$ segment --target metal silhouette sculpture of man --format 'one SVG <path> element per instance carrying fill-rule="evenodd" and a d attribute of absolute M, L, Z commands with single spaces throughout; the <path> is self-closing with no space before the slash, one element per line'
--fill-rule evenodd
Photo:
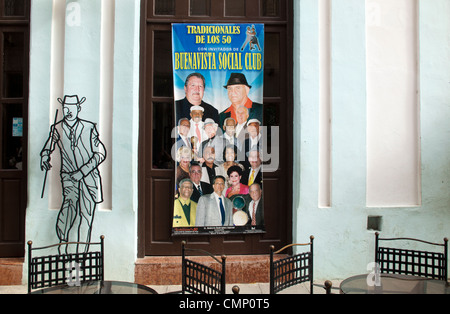
<path fill-rule="evenodd" d="M 106 159 L 106 149 L 101 141 L 95 123 L 80 119 L 81 104 L 85 103 L 86 97 L 79 99 L 77 95 L 65 95 L 64 99 L 58 98 L 58 102 L 62 105 L 64 118 L 51 126 L 50 134 L 41 152 L 41 170 L 46 171 L 51 170 L 50 158 L 57 145 L 60 151 L 61 163 L 60 175 L 61 179 L 63 198 L 61 207 L 57 217 L 56 226 L 56 233 L 60 243 L 75 241 L 90 243 L 92 228 L 96 206 L 103 201 L 103 196 L 101 178 L 98 166 Z M 89 250 L 89 245 L 85 245 L 85 251 Z"/>

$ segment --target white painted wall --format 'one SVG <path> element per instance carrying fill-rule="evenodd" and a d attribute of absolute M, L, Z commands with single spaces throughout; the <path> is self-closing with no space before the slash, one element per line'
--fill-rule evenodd
<path fill-rule="evenodd" d="M 294 155 L 293 238 L 295 242 L 305 242 L 312 233 L 315 237 L 315 278 L 341 279 L 354 274 L 367 272 L 366 265 L 374 260 L 374 231 L 367 231 L 367 216 L 378 215 L 383 217 L 382 234 L 389 236 L 412 236 L 438 242 L 445 236 L 450 236 L 450 147 L 449 143 L 450 133 L 450 87 L 450 4 L 448 0 L 419 0 L 416 38 L 418 43 L 418 68 L 414 70 L 404 63 L 403 68 L 418 74 L 419 100 L 414 104 L 419 106 L 419 121 L 417 125 L 420 141 L 415 143 L 419 150 L 420 170 L 416 173 L 406 170 L 406 174 L 418 179 L 421 202 L 414 202 L 414 207 L 404 202 L 395 203 L 383 192 L 376 196 L 383 201 L 378 208 L 368 203 L 368 191 L 378 192 L 378 188 L 369 185 L 370 166 L 379 161 L 369 143 L 379 138 L 368 122 L 383 119 L 383 111 L 374 116 L 371 105 L 373 90 L 377 82 L 371 74 L 373 47 L 377 41 L 367 44 L 369 38 L 377 38 L 366 25 L 366 2 L 359 0 L 336 0 L 331 1 L 303 0 L 294 2 L 294 119 L 301 122 L 301 131 L 294 134 Z M 112 111 L 112 147 L 109 151 L 112 171 L 112 209 L 98 211 L 94 228 L 94 237 L 104 234 L 106 238 L 106 259 L 112 262 L 106 264 L 106 279 L 130 280 L 134 279 L 134 264 L 137 254 L 137 175 L 139 108 L 139 1 L 115 0 Z M 49 210 L 48 192 L 44 199 L 40 198 L 43 175 L 39 168 L 39 153 L 48 134 L 50 106 L 57 94 L 52 83 L 52 60 L 56 61 L 52 43 L 52 16 L 53 0 L 32 0 L 31 13 L 30 113 L 28 203 L 26 222 L 26 239 L 34 240 L 36 245 L 54 243 L 55 237 L 54 229 L 57 210 Z M 92 32 L 86 29 L 86 34 L 96 39 L 96 55 L 91 55 L 86 43 L 82 43 L 81 52 L 90 62 L 91 67 L 80 63 L 75 53 L 68 54 L 74 63 L 64 60 L 64 91 L 73 89 L 98 105 L 100 101 L 100 22 L 95 20 L 100 17 L 101 0 L 80 0 L 82 12 L 80 23 L 99 23 Z M 328 4 L 329 27 L 322 27 L 326 11 L 319 10 L 319 5 Z M 406 103 L 414 103 L 412 82 L 405 91 Z M 70 74 L 81 71 L 90 75 L 86 80 L 77 81 Z M 329 142 L 321 149 L 324 131 L 329 133 Z M 384 159 L 377 167 L 384 171 L 389 159 Z M 321 159 L 320 152 L 328 152 L 328 160 Z M 395 179 L 398 186 L 405 179 L 400 176 Z M 91 115 L 92 107 L 81 113 Z M 331 117 L 331 124 L 323 123 L 327 117 Z M 64 49 L 78 46 L 66 43 Z M 321 104 L 330 111 L 324 115 Z M 389 123 L 388 130 L 397 123 Z M 403 141 L 409 137 L 404 132 Z M 402 110 L 395 115 L 402 117 Z M 320 190 L 328 186 L 330 191 Z M 410 137 L 417 140 L 417 134 Z"/>
<path fill-rule="evenodd" d="M 331 207 L 321 209 L 319 196 L 323 187 L 319 182 L 321 133 L 320 122 L 323 85 L 321 77 L 323 37 L 320 12 L 324 1 L 303 0 L 295 1 L 294 94 L 295 119 L 301 122 L 301 132 L 294 134 L 294 242 L 305 242 L 312 233 L 315 237 L 315 278 L 342 279 L 353 274 L 368 273 L 367 265 L 374 260 L 374 231 L 367 230 L 367 216 L 382 216 L 381 234 L 388 236 L 409 236 L 439 242 L 450 235 L 450 123 L 450 24 L 447 18 L 450 13 L 450 2 L 445 0 L 431 1 L 420 0 L 413 9 L 415 1 L 333 0 L 331 4 L 331 56 L 329 60 L 331 71 L 331 142 L 330 146 L 331 164 Z M 373 11 L 373 3 L 380 4 L 380 14 Z M 376 128 L 381 124 L 380 133 Z"/>
<path fill-rule="evenodd" d="M 134 281 L 134 265 L 137 255 L 137 165 L 139 89 L 139 43 L 140 1 L 118 0 L 33 0 L 31 10 L 30 94 L 29 107 L 30 124 L 29 147 L 29 197 L 26 219 L 26 240 L 32 240 L 37 247 L 57 242 L 55 224 L 60 204 L 59 168 L 54 165 L 55 180 L 49 184 L 55 186 L 51 191 L 48 186 L 43 200 L 40 193 L 44 174 L 40 170 L 40 153 L 48 134 L 58 104 L 55 98 L 70 94 L 77 94 L 88 99 L 83 105 L 80 117 L 98 123 L 100 137 L 107 146 L 108 160 L 100 171 L 105 181 L 104 188 L 107 205 L 97 207 L 91 239 L 96 240 L 101 235 L 105 235 L 105 260 L 112 261 L 105 264 L 105 279 Z M 24 279 L 28 270 L 24 267 Z"/>
<path fill-rule="evenodd" d="M 388 207 L 417 206 L 421 204 L 420 185 L 420 168 L 419 71 L 418 0 L 366 0 L 366 42 L 367 118 L 367 205 L 374 207 Z"/>

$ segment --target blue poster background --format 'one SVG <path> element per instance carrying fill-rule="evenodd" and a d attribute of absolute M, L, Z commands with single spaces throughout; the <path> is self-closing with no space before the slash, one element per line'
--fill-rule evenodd
<path fill-rule="evenodd" d="M 262 197 L 262 166 L 254 166 L 259 157 L 249 157 L 264 146 L 261 136 L 261 128 L 253 125 L 263 123 L 264 39 L 264 25 L 251 23 L 245 24 L 172 24 L 174 102 L 177 131 L 177 140 L 173 150 L 173 157 L 177 161 L 175 194 L 173 217 L 173 235 L 198 234 L 255 233 L 264 232 L 264 213 Z M 200 73 L 205 79 L 204 92 L 201 105 L 204 109 L 203 121 L 214 119 L 218 128 L 217 133 L 210 132 L 206 137 L 200 134 L 200 129 L 204 128 L 204 133 L 211 129 L 211 123 L 203 127 L 199 121 L 195 122 L 186 109 L 193 105 L 187 99 L 184 88 L 187 76 L 194 73 Z M 240 112 L 240 124 L 235 126 L 244 137 L 222 133 L 225 118 L 231 115 L 231 104 L 226 86 L 230 76 L 230 98 L 234 99 L 234 108 L 238 102 L 235 97 L 238 93 L 246 103 L 238 105 L 249 109 L 246 123 Z M 221 215 L 211 214 L 217 205 L 211 201 L 214 193 L 212 185 L 214 175 L 225 177 L 223 196 L 226 208 L 221 208 Z M 201 168 L 201 182 L 191 186 L 198 194 L 195 198 L 192 191 L 190 199 L 186 199 L 188 188 L 183 187 L 183 180 L 196 177 L 194 172 L 189 173 L 194 160 Z M 232 160 L 223 153 L 229 150 L 229 146 L 233 139 L 236 158 Z M 259 200 L 255 196 L 257 191 L 249 192 L 252 185 L 259 186 Z M 214 158 L 207 154 L 210 146 L 216 151 Z M 191 134 L 186 128 L 194 129 L 194 122 L 197 127 L 197 133 Z M 188 95 L 198 94 L 194 85 Z M 232 108 L 235 120 L 239 121 L 237 111 Z M 253 221 L 250 216 L 250 204 L 253 204 Z M 232 182 L 227 172 L 228 168 L 234 176 Z M 243 86 L 248 84 L 250 88 L 235 87 L 231 85 Z M 235 172 L 240 173 L 237 183 Z M 187 126 L 184 118 L 190 119 Z M 216 217 L 222 217 L 221 222 Z"/>
<path fill-rule="evenodd" d="M 264 24 L 250 24 L 172 24 L 174 79 L 174 94 L 175 100 L 184 98 L 184 85 L 186 77 L 191 73 L 196 72 L 200 73 L 204 76 L 206 81 L 204 101 L 214 106 L 220 112 L 229 107 L 230 103 L 227 95 L 227 91 L 224 87 L 231 73 L 244 73 L 250 86 L 252 86 L 249 96 L 254 102 L 263 103 L 264 52 Z M 205 62 L 185 68 L 175 66 L 180 63 L 175 57 L 181 53 L 201 53 L 201 55 L 192 55 L 204 60 L 214 59 L 216 63 Z M 247 40 L 247 29 L 254 27 L 260 48 L 256 47 L 252 50 L 249 42 L 244 46 Z M 207 53 L 214 54 L 214 57 L 205 54 Z"/>

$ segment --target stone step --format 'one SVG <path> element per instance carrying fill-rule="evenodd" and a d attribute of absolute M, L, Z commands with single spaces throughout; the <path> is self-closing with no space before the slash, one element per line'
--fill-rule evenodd
<path fill-rule="evenodd" d="M 181 285 L 181 256 L 169 257 L 146 257 L 137 260 L 135 266 L 135 282 L 146 285 Z M 269 281 L 269 255 L 234 255 L 226 257 L 226 283 L 260 283 Z M 209 263 L 216 264 L 210 257 L 204 256 L 199 257 L 192 257 L 193 260 L 207 264 Z"/>
<path fill-rule="evenodd" d="M 0 285 L 22 285 L 22 272 L 23 268 L 24 258 L 0 258 Z"/>

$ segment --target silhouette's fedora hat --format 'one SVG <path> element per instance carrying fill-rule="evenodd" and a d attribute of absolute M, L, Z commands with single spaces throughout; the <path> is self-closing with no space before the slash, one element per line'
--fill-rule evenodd
<path fill-rule="evenodd" d="M 86 100 L 86 97 L 82 97 L 81 100 L 78 97 L 78 95 L 66 95 L 65 94 L 64 99 L 59 98 L 57 99 L 59 103 L 63 105 L 63 106 L 67 104 L 68 105 L 79 105 L 83 104 Z"/>

